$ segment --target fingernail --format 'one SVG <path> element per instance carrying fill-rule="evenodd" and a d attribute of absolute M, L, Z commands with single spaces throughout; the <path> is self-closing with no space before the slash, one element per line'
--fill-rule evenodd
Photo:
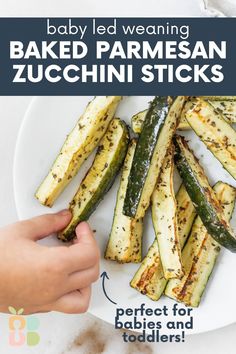
<path fill-rule="evenodd" d="M 91 232 L 90 226 L 89 226 L 87 222 L 83 221 L 84 222 L 79 223 L 76 228 L 76 231 L 78 231 L 78 233 L 83 234 L 87 234 Z"/>
<path fill-rule="evenodd" d="M 67 209 L 65 209 L 57 213 L 58 215 L 62 216 L 66 216 L 71 215 L 71 212 Z"/>

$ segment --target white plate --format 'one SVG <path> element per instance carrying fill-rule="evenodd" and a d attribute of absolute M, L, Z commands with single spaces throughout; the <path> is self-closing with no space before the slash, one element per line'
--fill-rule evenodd
<path fill-rule="evenodd" d="M 66 207 L 76 190 L 79 182 L 92 162 L 92 155 L 85 163 L 76 177 L 56 202 L 52 210 L 42 206 L 34 199 L 34 192 L 48 171 L 67 134 L 72 128 L 91 97 L 40 97 L 33 100 L 25 116 L 19 135 L 16 147 L 14 166 L 14 185 L 16 206 L 20 219 L 29 218 L 33 216 L 47 212 L 54 212 Z M 234 278 L 234 271 L 236 267 L 236 256 L 224 249 L 220 256 L 199 308 L 193 310 L 194 322 L 194 328 L 186 333 L 198 333 L 218 328 L 235 322 L 236 316 L 235 296 L 236 290 L 236 283 Z M 166 304 L 170 310 L 174 302 L 164 297 L 159 302 L 153 302 L 130 287 L 129 282 L 139 265 L 120 265 L 113 262 L 105 261 L 102 257 L 101 262 L 101 272 L 106 270 L 111 280 L 106 280 L 106 289 L 111 299 L 118 303 L 118 307 L 124 307 L 138 308 L 142 303 L 151 308 L 161 307 Z M 118 182 L 118 178 L 113 187 L 106 196 L 90 219 L 90 224 L 96 231 L 96 238 L 103 254 L 111 226 Z M 191 145 L 206 170 L 212 184 L 219 180 L 222 180 L 236 186 L 235 182 L 206 149 L 193 132 L 186 133 L 191 141 Z M 101 280 L 94 285 L 90 312 L 100 318 L 114 324 L 115 306 L 106 299 L 102 291 Z M 132 96 L 123 99 L 116 114 L 129 123 L 132 115 L 136 112 L 146 107 L 150 97 L 136 97 Z M 144 236 L 144 248 L 145 252 L 154 238 L 154 234 L 149 215 L 147 215 Z M 43 242 L 49 245 L 59 244 L 58 240 L 53 236 Z M 153 318 L 155 321 L 162 320 L 165 324 L 166 316 Z M 170 314 L 167 320 L 179 320 Z M 232 223 L 236 226 L 234 213 Z"/>

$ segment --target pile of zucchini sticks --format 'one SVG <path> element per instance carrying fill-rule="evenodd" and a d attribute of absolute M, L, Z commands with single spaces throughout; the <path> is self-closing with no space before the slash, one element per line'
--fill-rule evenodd
<path fill-rule="evenodd" d="M 136 137 L 130 139 L 129 129 L 125 122 L 114 116 L 122 96 L 105 96 L 94 98 L 88 105 L 74 128 L 67 138 L 50 171 L 36 192 L 36 197 L 43 205 L 51 206 L 77 172 L 82 164 L 96 147 L 95 159 L 86 174 L 69 206 L 72 216 L 70 224 L 57 235 L 63 241 L 69 241 L 75 237 L 75 229 L 79 222 L 87 220 L 103 198 L 122 168 L 112 227 L 105 252 L 105 259 L 124 263 L 142 263 L 130 283 L 134 289 L 156 301 L 164 294 L 191 307 L 198 306 L 222 246 L 236 253 L 236 236 L 229 223 L 234 207 L 236 192 L 234 187 L 220 181 L 211 187 L 205 172 L 184 138 L 177 131 L 192 129 L 227 171 L 236 179 L 236 133 L 232 126 L 236 121 L 236 96 L 205 96 L 193 97 L 179 96 L 175 97 L 159 96 L 154 98 L 149 108 L 134 115 L 131 122 L 132 129 Z M 143 219 L 149 206 L 151 209 L 152 219 L 156 237 L 143 260 L 142 257 Z M 175 196 L 173 178 L 174 164 L 183 182 Z"/>

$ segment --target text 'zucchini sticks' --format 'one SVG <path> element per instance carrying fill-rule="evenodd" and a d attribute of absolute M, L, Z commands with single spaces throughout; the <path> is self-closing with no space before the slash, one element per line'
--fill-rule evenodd
<path fill-rule="evenodd" d="M 212 188 L 209 183 L 204 171 L 183 137 L 179 136 L 174 137 L 175 149 L 175 163 L 188 193 L 195 207 L 197 212 L 210 235 L 219 243 L 231 251 L 236 253 L 236 237 L 229 223 L 224 217 L 223 210 Z"/>
<path fill-rule="evenodd" d="M 179 278 L 183 275 L 181 259 L 181 251 L 178 232 L 177 219 L 177 207 L 173 185 L 173 181 L 174 161 L 173 163 L 174 148 L 172 143 L 168 150 L 161 169 L 157 184 L 152 196 L 152 218 L 160 255 L 164 276 L 166 279 Z"/>
<path fill-rule="evenodd" d="M 143 223 L 142 219 L 136 220 L 127 216 L 123 215 L 123 209 L 124 199 L 128 183 L 128 178 L 133 159 L 134 154 L 136 146 L 136 142 L 134 138 L 130 144 L 123 167 L 121 176 L 119 189 L 117 195 L 116 205 L 114 215 L 112 228 L 105 253 L 105 258 L 108 259 L 117 261 L 121 263 L 136 262 L 140 262 L 142 257 L 142 239 Z"/>
<path fill-rule="evenodd" d="M 166 295 L 189 306 L 196 307 L 199 305 L 202 295 L 206 287 L 209 278 L 212 272 L 217 258 L 221 248 L 219 244 L 208 234 L 199 216 L 198 216 L 195 221 L 189 238 L 185 246 L 182 254 L 182 258 L 184 270 L 184 275 L 182 279 L 173 279 L 168 282 L 165 292 Z M 214 190 L 219 201 L 222 206 L 224 215 L 227 221 L 230 221 L 234 206 L 236 192 L 234 188 L 227 184 L 219 182 L 215 185 Z"/>
<path fill-rule="evenodd" d="M 100 143 L 93 163 L 80 185 L 78 190 L 69 206 L 72 213 L 72 218 L 70 223 L 63 231 L 58 234 L 58 238 L 64 241 L 68 241 L 73 238 L 75 229 L 78 223 L 82 221 L 87 220 L 102 199 L 113 183 L 115 178 L 123 163 L 127 150 L 129 139 L 128 129 L 125 123 L 117 118 L 112 120 L 106 133 Z"/>
<path fill-rule="evenodd" d="M 35 196 L 41 204 L 51 207 L 54 203 L 54 202 L 70 181 L 77 173 L 80 167 L 89 155 L 98 145 L 100 140 L 104 135 L 109 124 L 115 113 L 118 104 L 121 99 L 121 96 L 101 96 L 99 97 L 95 97 L 88 105 L 74 128 L 66 139 L 62 148 L 48 174 L 36 192 Z"/>
<path fill-rule="evenodd" d="M 210 103 L 201 100 L 194 106 L 195 107 L 186 114 L 186 118 L 189 124 L 202 141 L 206 146 L 212 153 L 221 163 L 228 172 L 236 179 L 236 133 L 234 129 L 228 124 L 220 113 L 218 113 Z"/>
<path fill-rule="evenodd" d="M 164 277 L 163 270 L 160 258 L 157 241 L 155 240 L 152 245 L 149 249 L 148 253 L 141 264 L 130 284 L 134 288 L 140 292 L 146 295 L 153 300 L 157 301 L 161 296 L 166 286 L 167 281 Z M 196 211 L 186 190 L 182 184 L 176 196 L 178 229 L 179 239 L 181 249 L 182 249 L 186 241 L 192 226 L 192 224 L 196 216 Z"/>
<path fill-rule="evenodd" d="M 168 98 L 162 96 L 160 97 L 156 97 L 152 102 L 146 116 L 141 133 L 138 140 L 129 177 L 127 190 L 124 203 L 123 212 L 126 215 L 138 219 L 143 217 L 150 203 L 150 199 L 156 184 L 166 153 L 168 147 L 169 147 L 177 126 L 179 117 L 182 110 L 185 99 L 185 96 L 178 96 L 169 108 Z"/>

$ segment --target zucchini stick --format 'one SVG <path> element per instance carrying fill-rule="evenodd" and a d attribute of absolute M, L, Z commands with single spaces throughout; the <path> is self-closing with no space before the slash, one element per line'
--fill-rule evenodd
<path fill-rule="evenodd" d="M 48 174 L 38 189 L 35 195 L 41 204 L 51 207 L 55 201 L 78 171 L 82 164 L 90 154 L 97 146 L 105 133 L 108 126 L 115 113 L 118 104 L 121 99 L 121 96 L 100 96 L 94 98 L 88 105 L 74 128 L 67 137 L 62 148 Z"/>
<path fill-rule="evenodd" d="M 203 169 L 196 158 L 183 137 L 177 136 L 174 140 L 176 150 L 175 153 L 175 162 L 187 191 L 195 207 L 197 212 L 210 235 L 219 243 L 231 251 L 236 253 L 236 236 L 230 225 L 224 217 L 223 210 L 214 192 L 211 187 Z"/>
<path fill-rule="evenodd" d="M 139 134 L 141 133 L 142 128 L 148 109 L 141 111 L 132 116 L 131 123 L 132 131 L 133 129 L 134 133 Z M 188 130 L 191 128 L 190 127 L 185 118 L 185 115 L 188 110 L 194 106 L 193 102 L 189 100 L 187 100 L 185 104 L 181 113 L 179 122 L 177 130 Z"/>
<path fill-rule="evenodd" d="M 155 240 L 149 250 L 141 265 L 134 276 L 130 284 L 134 288 L 143 294 L 147 295 L 150 298 L 155 301 L 159 300 L 166 286 L 167 281 L 164 277 L 163 270 L 161 262 L 159 253 L 157 240 Z M 182 184 L 176 196 L 177 208 L 177 216 L 178 224 L 179 240 L 181 248 L 182 249 L 186 241 L 192 226 L 194 220 L 196 216 L 196 212 L 194 207 L 188 194 L 183 184 Z"/>
<path fill-rule="evenodd" d="M 197 217 L 194 224 L 189 238 L 184 248 L 182 255 L 184 271 L 185 272 L 184 276 L 181 280 L 177 279 L 173 279 L 169 281 L 165 291 L 166 295 L 189 306 L 196 307 L 199 305 L 202 295 L 206 287 L 209 278 L 213 270 L 215 263 L 220 251 L 221 247 L 207 232 L 201 221 L 200 217 Z M 235 188 L 227 184 L 218 181 L 214 188 L 217 197 L 223 208 L 225 218 L 229 221 L 233 211 L 236 193 Z"/>
<path fill-rule="evenodd" d="M 72 218 L 68 226 L 63 231 L 58 234 L 58 238 L 64 241 L 70 241 L 74 236 L 76 227 L 79 222 L 87 220 L 110 188 L 123 163 L 127 150 L 129 139 L 128 129 L 125 123 L 116 117 L 111 122 L 106 133 L 100 143 L 92 165 L 82 181 L 77 192 L 74 197 L 69 207 L 72 213 Z"/>
<path fill-rule="evenodd" d="M 205 100 L 221 101 L 236 101 L 236 96 L 201 96 L 199 97 Z"/>
<path fill-rule="evenodd" d="M 226 121 L 230 124 L 236 123 L 236 100 L 208 100 L 210 104 L 214 107 L 217 112 L 221 114 Z M 197 99 L 191 96 L 186 102 L 182 111 L 180 119 L 178 126 L 178 130 L 182 131 L 186 130 L 190 130 L 191 128 L 186 119 L 186 114 L 189 110 L 193 109 L 194 105 L 197 103 Z M 143 122 L 144 122 L 147 111 L 147 109 L 134 114 L 132 118 L 131 123 L 132 129 L 136 134 L 140 134 L 142 129 Z"/>
<path fill-rule="evenodd" d="M 236 101 L 215 101 L 209 100 L 209 102 L 219 114 L 221 114 L 224 119 L 230 124 L 236 123 Z"/>
<path fill-rule="evenodd" d="M 127 187 L 129 174 L 132 163 L 135 150 L 136 146 L 136 141 L 137 140 L 133 139 L 130 144 L 126 157 L 122 171 L 120 182 L 119 191 L 118 189 L 116 204 L 113 221 L 112 228 L 106 249 L 105 254 L 105 259 L 113 260 L 121 263 L 136 262 L 140 262 L 142 258 L 142 239 L 143 223 L 142 219 L 136 220 L 127 216 L 122 213 L 123 209 L 124 199 Z"/>
<path fill-rule="evenodd" d="M 165 279 L 177 278 L 181 278 L 183 275 L 181 259 L 181 250 L 178 232 L 177 217 L 177 204 L 175 198 L 173 183 L 173 176 L 174 164 L 173 160 L 174 148 L 172 144 L 168 150 L 161 169 L 157 184 L 152 196 L 152 216 L 153 224 L 158 244 L 159 252 L 163 269 L 163 272 Z"/>
<path fill-rule="evenodd" d="M 133 115 L 131 119 L 131 125 L 132 129 L 135 134 L 140 134 L 142 129 L 143 124 L 147 113 L 148 109 L 143 110 Z"/>
<path fill-rule="evenodd" d="M 128 185 L 125 197 L 123 212 L 126 215 L 138 219 L 144 217 L 146 211 L 149 206 L 151 197 L 157 181 L 167 150 L 169 147 L 177 126 L 179 117 L 185 101 L 185 96 L 178 96 L 169 108 L 169 101 L 167 97 L 156 97 L 151 104 L 150 108 L 147 113 L 141 133 L 139 137 L 134 156 L 132 165 L 129 176 Z"/>
<path fill-rule="evenodd" d="M 187 113 L 186 118 L 189 124 L 197 135 L 199 136 L 201 140 L 212 153 L 221 163 L 226 170 L 236 179 L 236 133 L 234 129 L 224 120 L 221 114 L 216 111 L 212 105 L 208 102 L 200 100 L 195 106 L 194 108 Z"/>

